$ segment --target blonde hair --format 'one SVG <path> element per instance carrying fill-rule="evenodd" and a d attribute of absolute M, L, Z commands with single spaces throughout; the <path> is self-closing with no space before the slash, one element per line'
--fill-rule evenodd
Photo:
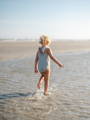
<path fill-rule="evenodd" d="M 47 37 L 49 36 L 43 35 L 40 37 L 40 39 L 39 43 L 42 44 L 47 45 L 51 43 L 51 40 Z"/>

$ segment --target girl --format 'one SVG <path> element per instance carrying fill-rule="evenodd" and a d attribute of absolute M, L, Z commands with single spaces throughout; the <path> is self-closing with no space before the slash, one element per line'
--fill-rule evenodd
<path fill-rule="evenodd" d="M 54 57 L 51 50 L 48 46 L 49 45 L 51 41 L 49 40 L 47 36 L 44 35 L 40 37 L 40 41 L 41 47 L 40 46 L 37 52 L 35 60 L 35 73 L 36 73 L 40 72 L 41 76 L 37 85 L 38 88 L 40 89 L 41 84 L 44 79 L 44 95 L 48 95 L 48 90 L 49 80 L 48 82 L 50 75 L 50 58 L 57 64 L 58 64 L 59 67 L 63 67 L 63 64 Z"/>

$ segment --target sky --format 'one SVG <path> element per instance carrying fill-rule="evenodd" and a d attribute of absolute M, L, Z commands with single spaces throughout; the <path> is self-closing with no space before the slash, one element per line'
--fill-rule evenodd
<path fill-rule="evenodd" d="M 0 0 L 0 38 L 38 38 L 39 36 L 44 34 L 50 36 L 51 38 L 58 39 L 90 39 L 90 0 Z"/>

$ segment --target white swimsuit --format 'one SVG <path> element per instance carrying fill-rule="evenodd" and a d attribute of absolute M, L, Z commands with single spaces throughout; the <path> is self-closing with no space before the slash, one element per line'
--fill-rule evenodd
<path fill-rule="evenodd" d="M 50 69 L 50 59 L 48 54 L 46 52 L 45 54 L 45 49 L 48 47 L 45 46 L 40 48 L 39 49 L 39 54 L 38 52 L 39 61 L 38 66 L 39 72 L 43 72 L 48 69 Z"/>

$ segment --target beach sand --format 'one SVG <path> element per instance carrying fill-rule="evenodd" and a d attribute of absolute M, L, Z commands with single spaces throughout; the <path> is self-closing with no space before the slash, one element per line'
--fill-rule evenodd
<path fill-rule="evenodd" d="M 39 80 L 40 74 L 35 74 L 34 71 L 34 61 L 36 52 L 38 48 L 38 42 L 0 42 L 0 120 L 90 120 L 90 66 L 90 41 L 60 41 L 56 42 L 52 42 L 51 46 L 54 56 L 55 56 L 64 64 L 64 68 L 59 68 L 55 63 L 51 61 L 51 73 L 49 88 L 49 96 L 44 96 L 43 93 L 43 84 L 40 90 L 37 89 L 37 81 Z"/>
<path fill-rule="evenodd" d="M 2 60 L 17 59 L 17 58 L 20 59 L 18 58 L 30 57 L 30 56 L 35 54 L 37 50 L 39 45 L 38 42 L 0 42 L 0 61 Z M 61 53 L 62 52 L 69 52 L 88 51 L 90 50 L 90 41 L 56 41 L 58 42 L 53 41 L 50 46 L 51 46 L 51 47 L 53 51 L 53 53 L 57 52 Z"/>

